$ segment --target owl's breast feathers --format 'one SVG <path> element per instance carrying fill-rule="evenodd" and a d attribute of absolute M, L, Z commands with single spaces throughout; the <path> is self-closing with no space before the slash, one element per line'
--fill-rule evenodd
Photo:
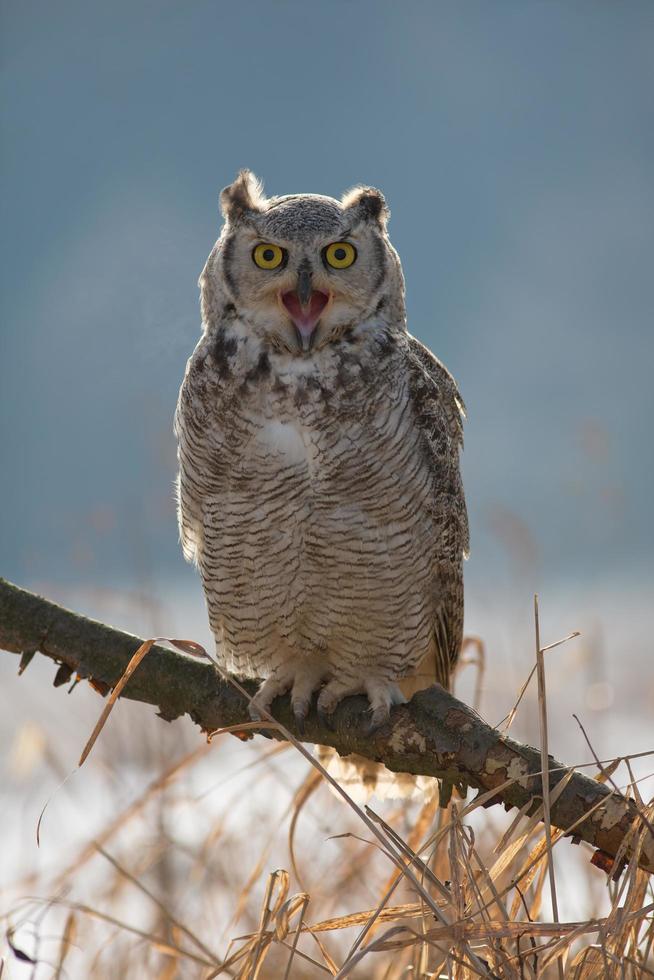
<path fill-rule="evenodd" d="M 329 644 L 361 651 L 362 641 L 374 657 L 385 647 L 391 673 L 398 677 L 414 672 L 425 657 L 433 657 L 432 676 L 446 685 L 461 644 L 463 620 L 462 560 L 468 547 L 467 519 L 459 466 L 464 408 L 452 376 L 428 350 L 404 331 L 387 328 L 348 335 L 305 358 L 277 352 L 249 336 L 236 318 L 229 318 L 203 337 L 188 363 L 175 418 L 179 446 L 179 526 L 185 557 L 199 563 L 213 626 L 231 652 L 231 668 L 263 676 L 255 650 L 276 641 L 317 649 Z"/>

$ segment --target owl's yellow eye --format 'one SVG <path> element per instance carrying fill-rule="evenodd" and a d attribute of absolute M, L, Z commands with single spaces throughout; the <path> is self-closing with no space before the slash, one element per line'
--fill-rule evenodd
<path fill-rule="evenodd" d="M 254 262 L 260 269 L 271 270 L 278 268 L 284 260 L 285 256 L 284 250 L 276 244 L 261 243 L 255 247 L 252 254 Z"/>
<path fill-rule="evenodd" d="M 337 242 L 331 244 L 324 249 L 324 259 L 329 266 L 335 269 L 345 269 L 352 265 L 356 259 L 357 255 L 355 247 L 348 242 Z"/>

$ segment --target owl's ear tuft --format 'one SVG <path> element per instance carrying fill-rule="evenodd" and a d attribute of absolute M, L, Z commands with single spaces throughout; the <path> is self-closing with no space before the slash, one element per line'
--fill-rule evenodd
<path fill-rule="evenodd" d="M 266 200 L 263 191 L 263 186 L 261 182 L 251 171 L 245 169 L 240 171 L 234 182 L 223 189 L 220 196 L 221 209 L 226 220 L 234 224 L 247 212 L 263 210 Z"/>
<path fill-rule="evenodd" d="M 376 188 L 364 186 L 358 186 L 345 193 L 340 203 L 345 210 L 351 210 L 356 213 L 359 220 L 374 221 L 382 228 L 386 226 L 390 213 L 383 194 Z"/>

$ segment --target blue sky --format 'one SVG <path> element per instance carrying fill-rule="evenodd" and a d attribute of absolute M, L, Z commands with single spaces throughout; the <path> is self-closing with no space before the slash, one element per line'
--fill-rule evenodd
<path fill-rule="evenodd" d="M 197 2 L 57 3 L 5 0 L 0 44 L 2 155 L 0 402 L 2 568 L 0 573 L 25 583 L 181 576 L 171 488 L 174 471 L 172 415 L 184 364 L 200 331 L 196 279 L 219 231 L 218 192 L 243 165 L 256 170 L 270 193 L 312 191 L 337 195 L 358 181 L 381 186 L 392 209 L 391 235 L 406 268 L 409 326 L 454 372 L 469 408 L 464 469 L 472 526 L 471 575 L 488 580 L 504 567 L 529 568 L 533 580 L 651 573 L 653 472 L 652 423 L 654 196 L 654 7 L 651 3 L 407 0 Z"/>

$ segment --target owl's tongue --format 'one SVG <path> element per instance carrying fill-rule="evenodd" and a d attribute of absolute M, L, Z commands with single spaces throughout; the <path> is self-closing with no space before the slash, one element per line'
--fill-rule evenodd
<path fill-rule="evenodd" d="M 282 296 L 282 301 L 293 322 L 303 338 L 310 337 L 329 299 L 328 295 L 321 291 L 313 290 L 308 303 L 303 306 L 296 291 L 285 292 Z"/>

